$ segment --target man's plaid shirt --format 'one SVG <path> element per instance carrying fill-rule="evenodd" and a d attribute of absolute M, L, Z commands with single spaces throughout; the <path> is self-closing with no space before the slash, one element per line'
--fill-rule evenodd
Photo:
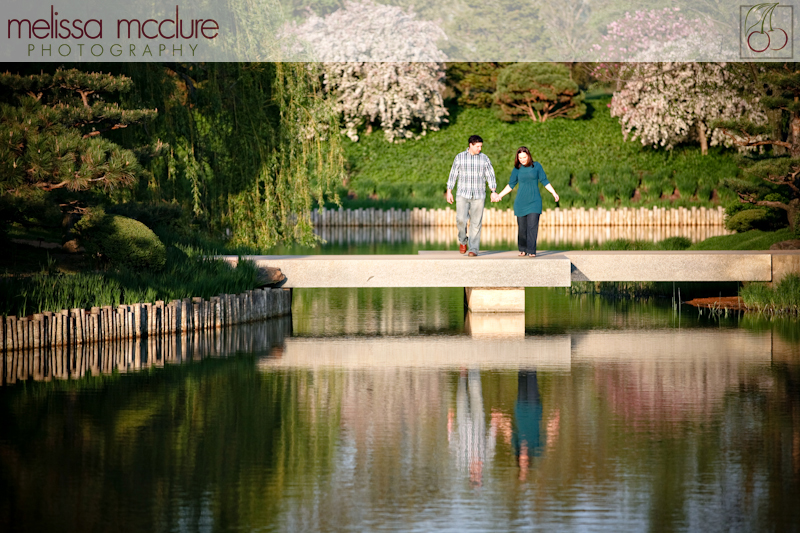
<path fill-rule="evenodd" d="M 487 182 L 491 190 L 496 190 L 496 179 L 492 165 L 488 157 L 483 154 L 473 155 L 466 150 L 457 155 L 454 160 L 447 183 L 447 189 L 452 191 L 458 179 L 458 186 L 457 195 L 469 199 L 475 199 L 486 198 L 485 186 Z"/>

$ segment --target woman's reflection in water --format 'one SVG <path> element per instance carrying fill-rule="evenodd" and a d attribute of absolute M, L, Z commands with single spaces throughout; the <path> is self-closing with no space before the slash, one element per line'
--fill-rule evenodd
<path fill-rule="evenodd" d="M 560 422 L 560 414 L 558 410 L 554 411 L 544 428 L 542 428 L 543 410 L 538 385 L 536 371 L 520 370 L 518 374 L 518 392 L 515 407 L 512 440 L 512 444 L 519 468 L 519 480 L 524 481 L 527 477 L 532 459 L 543 454 L 545 446 L 551 448 L 557 440 Z M 551 437 L 548 443 L 548 433 Z"/>
<path fill-rule="evenodd" d="M 524 370 L 518 372 L 518 392 L 513 421 L 510 416 L 492 408 L 491 423 L 487 426 L 482 392 L 480 371 L 476 369 L 462 369 L 459 376 L 456 397 L 456 407 L 448 411 L 448 442 L 460 470 L 468 472 L 471 484 L 476 487 L 482 486 L 484 467 L 494 458 L 498 436 L 513 449 L 519 466 L 519 480 L 526 480 L 532 458 L 542 455 L 546 449 L 553 446 L 558 436 L 560 417 L 559 410 L 555 409 L 542 429 L 543 410 L 539 394 L 536 371 Z"/>

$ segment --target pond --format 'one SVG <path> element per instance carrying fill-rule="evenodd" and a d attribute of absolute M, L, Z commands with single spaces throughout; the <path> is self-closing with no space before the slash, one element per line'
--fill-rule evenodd
<path fill-rule="evenodd" d="M 463 308 L 463 289 L 295 289 L 292 316 L 188 339 L 168 339 L 134 348 L 98 350 L 96 368 L 71 378 L 7 383 L 0 390 L 0 525 L 2 531 L 470 531 L 589 530 L 788 531 L 800 525 L 800 325 L 797 320 L 734 314 L 711 315 L 664 300 L 615 300 L 558 289 L 527 289 L 525 315 L 474 315 Z"/>

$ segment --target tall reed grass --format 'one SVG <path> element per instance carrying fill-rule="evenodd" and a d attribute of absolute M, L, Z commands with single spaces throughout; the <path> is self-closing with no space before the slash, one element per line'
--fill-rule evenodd
<path fill-rule="evenodd" d="M 151 302 L 196 297 L 208 298 L 215 295 L 240 293 L 255 287 L 257 270 L 252 262 L 240 261 L 235 269 L 223 261 L 209 258 L 203 250 L 189 246 L 173 246 L 168 249 L 166 268 L 158 272 L 127 269 L 69 274 L 56 271 L 54 262 L 50 262 L 39 272 L 31 276 L 21 275 L 11 275 L 0 278 L 0 314 L 7 315 L 27 316 L 36 313 L 66 309 Z"/>
<path fill-rule="evenodd" d="M 743 287 L 740 292 L 740 296 L 748 308 L 761 312 L 771 314 L 800 314 L 800 274 L 790 274 L 771 287 L 765 283 L 751 283 Z"/>

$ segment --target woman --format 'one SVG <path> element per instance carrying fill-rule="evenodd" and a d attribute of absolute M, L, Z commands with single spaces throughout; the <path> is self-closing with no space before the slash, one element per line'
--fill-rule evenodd
<path fill-rule="evenodd" d="M 560 197 L 549 182 L 540 163 L 534 162 L 527 147 L 522 146 L 517 150 L 514 167 L 508 184 L 492 201 L 498 201 L 513 190 L 519 182 L 519 189 L 514 204 L 514 212 L 518 222 L 518 245 L 520 257 L 535 257 L 538 232 L 539 218 L 542 212 L 542 200 L 539 189 L 540 182 L 552 195 L 557 203 Z"/>

